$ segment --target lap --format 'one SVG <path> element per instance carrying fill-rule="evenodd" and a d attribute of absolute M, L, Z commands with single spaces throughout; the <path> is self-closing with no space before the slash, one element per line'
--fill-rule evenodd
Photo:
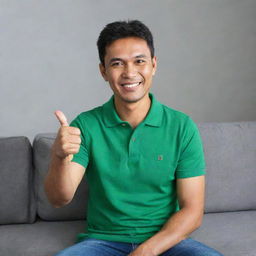
<path fill-rule="evenodd" d="M 160 255 L 162 256 L 223 256 L 223 255 L 214 249 L 200 242 L 190 238 L 186 238 L 188 239 L 183 240 L 179 243 L 165 252 Z"/>
<path fill-rule="evenodd" d="M 126 256 L 133 250 L 132 245 L 131 243 L 116 242 L 98 239 L 90 238 L 88 238 L 83 241 L 73 245 L 73 246 L 67 248 L 55 255 L 56 256 L 108 256 Z"/>
<path fill-rule="evenodd" d="M 140 244 L 132 243 L 116 242 L 98 239 L 89 238 L 85 240 L 65 249 L 54 256 L 100 256 L 98 255 L 105 256 L 126 256 Z M 212 248 L 211 248 L 202 243 L 190 238 L 187 238 L 165 252 L 160 255 L 163 256 L 220 256 L 224 256 Z"/>

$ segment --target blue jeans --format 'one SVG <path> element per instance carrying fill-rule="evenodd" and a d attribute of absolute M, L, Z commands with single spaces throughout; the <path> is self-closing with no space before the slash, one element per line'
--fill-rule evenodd
<path fill-rule="evenodd" d="M 140 245 L 140 243 L 136 243 L 116 242 L 91 238 L 84 239 L 85 240 L 65 249 L 54 256 L 126 256 Z M 168 250 L 161 254 L 161 256 L 223 256 L 222 254 L 211 248 L 197 241 L 190 238 L 187 238 Z"/>

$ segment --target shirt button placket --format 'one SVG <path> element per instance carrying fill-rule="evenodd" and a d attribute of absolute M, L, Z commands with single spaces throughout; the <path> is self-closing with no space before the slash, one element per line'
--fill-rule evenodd
<path fill-rule="evenodd" d="M 134 160 L 138 158 L 138 150 L 139 152 L 138 148 L 139 144 L 138 146 L 138 130 L 135 130 L 131 137 L 129 145 L 129 154 L 131 158 L 132 156 L 133 160 Z"/>

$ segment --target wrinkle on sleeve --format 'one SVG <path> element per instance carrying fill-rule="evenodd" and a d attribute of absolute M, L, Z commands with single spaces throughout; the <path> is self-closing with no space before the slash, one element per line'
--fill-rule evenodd
<path fill-rule="evenodd" d="M 181 150 L 180 155 L 175 173 L 176 178 L 185 178 L 204 175 L 206 174 L 205 167 L 206 167 L 205 162 L 203 147 L 202 141 L 199 130 L 197 126 L 193 120 L 189 116 L 184 127 L 183 132 L 180 143 L 181 143 Z"/>

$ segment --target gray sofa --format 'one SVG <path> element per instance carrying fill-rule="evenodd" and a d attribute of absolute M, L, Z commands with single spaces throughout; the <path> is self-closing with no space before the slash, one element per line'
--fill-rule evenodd
<path fill-rule="evenodd" d="M 83 232 L 85 225 L 87 196 L 88 192 L 86 180 L 82 181 L 72 202 L 63 208 L 54 208 L 48 203 L 43 188 L 43 180 L 48 169 L 50 148 L 57 134 L 38 134 L 31 145 L 30 141 L 25 136 L 0 138 L 0 256 L 50 256 L 74 243 L 78 233 Z M 190 236 L 199 240 L 220 251 L 226 256 L 256 256 L 256 121 L 254 122 L 210 123 L 199 123 L 198 126 L 202 137 L 207 167 L 205 216 L 202 226 Z"/>

